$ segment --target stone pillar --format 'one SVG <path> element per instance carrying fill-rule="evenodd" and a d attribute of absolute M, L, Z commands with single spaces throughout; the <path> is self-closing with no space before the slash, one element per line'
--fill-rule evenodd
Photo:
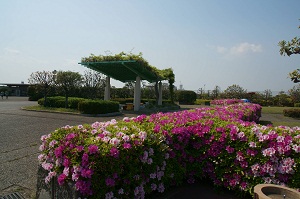
<path fill-rule="evenodd" d="M 139 76 L 137 76 L 136 79 L 134 91 L 134 111 L 138 111 L 140 107 L 141 97 L 141 80 Z"/>
<path fill-rule="evenodd" d="M 104 100 L 110 100 L 110 78 L 108 75 L 106 78 L 106 84 L 104 96 Z"/>
<path fill-rule="evenodd" d="M 159 96 L 158 101 L 158 105 L 162 105 L 162 82 L 160 81 L 158 86 L 159 86 L 158 90 L 159 88 Z"/>

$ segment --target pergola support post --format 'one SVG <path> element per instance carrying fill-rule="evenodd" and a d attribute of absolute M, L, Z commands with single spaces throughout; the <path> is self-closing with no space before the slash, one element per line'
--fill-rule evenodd
<path fill-rule="evenodd" d="M 110 100 L 110 77 L 108 76 L 106 76 L 106 83 L 104 96 L 104 100 Z"/>
<path fill-rule="evenodd" d="M 162 105 L 162 83 L 160 80 L 158 87 L 159 85 L 159 92 L 158 105 Z"/>
<path fill-rule="evenodd" d="M 138 111 L 140 109 L 141 95 L 141 79 L 138 75 L 136 78 L 136 79 L 134 91 L 134 111 Z"/>

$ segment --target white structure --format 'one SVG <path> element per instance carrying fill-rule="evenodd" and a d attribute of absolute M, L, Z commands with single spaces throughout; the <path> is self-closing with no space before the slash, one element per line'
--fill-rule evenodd
<path fill-rule="evenodd" d="M 141 79 L 138 75 L 136 78 L 136 79 L 134 91 L 134 111 L 138 111 L 140 109 L 141 97 Z"/>

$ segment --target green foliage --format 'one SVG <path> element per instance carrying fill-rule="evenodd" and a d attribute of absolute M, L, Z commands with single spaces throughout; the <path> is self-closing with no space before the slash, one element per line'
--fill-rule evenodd
<path fill-rule="evenodd" d="M 300 54 L 300 38 L 295 37 L 290 41 L 286 42 L 285 40 L 280 41 L 278 44 L 278 45 L 280 48 L 280 54 L 283 55 L 287 55 L 289 56 L 293 54 Z M 289 76 L 294 83 L 296 83 L 300 82 L 300 68 L 289 73 Z"/>
<path fill-rule="evenodd" d="M 294 104 L 295 103 L 300 103 L 300 84 L 296 84 L 298 85 L 293 86 L 293 88 L 288 91 L 289 94 Z"/>
<path fill-rule="evenodd" d="M 37 85 L 30 85 L 27 89 L 27 94 L 29 97 L 29 101 L 36 101 L 41 98 L 43 97 L 43 93 L 41 92 L 39 92 L 38 87 Z"/>
<path fill-rule="evenodd" d="M 133 60 L 138 62 L 141 66 L 150 71 L 158 75 L 160 75 L 156 72 L 160 70 L 158 69 L 153 66 L 149 65 L 148 61 L 147 61 L 142 57 L 142 53 L 140 53 L 137 55 L 130 53 L 128 54 L 124 52 L 121 52 L 121 53 L 113 55 L 105 55 L 107 56 L 101 55 L 97 56 L 93 54 L 92 54 L 88 57 L 83 57 L 81 60 L 82 63 L 90 62 L 94 62 L 111 61 L 126 61 Z"/>
<path fill-rule="evenodd" d="M 88 114 L 104 114 L 108 113 L 117 112 L 119 111 L 119 103 L 114 101 L 95 100 L 83 100 L 85 101 L 80 101 L 78 105 L 78 109 L 81 113 Z"/>
<path fill-rule="evenodd" d="M 285 109 L 284 111 L 283 109 L 284 116 L 296 118 L 300 118 L 300 109 Z"/>
<path fill-rule="evenodd" d="M 230 99 L 241 99 L 246 98 L 247 94 L 247 91 L 242 88 L 241 86 L 234 84 L 230 86 L 224 91 L 225 98 Z"/>
<path fill-rule="evenodd" d="M 77 72 L 67 71 L 60 71 L 57 73 L 56 82 L 60 88 L 61 87 L 64 92 L 65 96 L 65 108 L 69 107 L 68 106 L 68 98 L 70 94 L 73 90 L 81 85 L 83 79 L 81 75 Z"/>
<path fill-rule="evenodd" d="M 134 99 L 135 98 L 113 98 L 115 99 L 111 99 L 111 101 L 115 101 L 121 103 L 119 104 L 133 103 Z"/>
<path fill-rule="evenodd" d="M 35 89 L 37 89 L 39 93 L 42 93 L 45 99 L 44 103 L 46 103 L 43 105 L 47 105 L 47 96 L 49 96 L 49 93 L 53 87 L 55 83 L 55 72 L 45 71 L 39 71 L 32 73 L 29 78 L 28 81 L 31 85 L 35 85 Z"/>
<path fill-rule="evenodd" d="M 196 99 L 196 102 L 195 100 L 194 104 L 199 105 L 206 105 L 210 106 L 210 104 L 211 100 L 200 99 Z"/>
<path fill-rule="evenodd" d="M 49 97 L 47 98 L 48 104 L 47 102 L 47 107 L 64 108 L 65 108 L 65 97 L 61 96 L 57 96 L 53 97 Z M 78 103 L 86 99 L 82 98 L 70 97 L 68 101 L 68 105 L 67 108 L 73 109 L 77 109 L 78 107 Z M 44 105 L 44 98 L 42 98 L 38 100 L 38 104 L 40 105 Z"/>
<path fill-rule="evenodd" d="M 296 83 L 300 82 L 300 69 L 297 69 L 289 73 L 289 77 L 291 78 L 291 82 L 292 80 L 295 84 Z"/>
<path fill-rule="evenodd" d="M 130 61 L 134 60 L 140 64 L 140 66 L 153 73 L 157 76 L 157 81 L 164 80 L 168 80 L 169 84 L 169 86 L 171 99 L 172 103 L 174 99 L 174 88 L 175 76 L 172 69 L 170 68 L 169 68 L 162 70 L 150 65 L 142 56 L 142 52 L 137 55 L 131 53 L 127 54 L 128 53 L 121 52 L 121 53 L 113 55 L 105 55 L 107 56 L 101 55 L 97 56 L 93 54 L 92 54 L 88 57 L 83 57 L 81 60 L 82 63 L 91 62 L 113 61 Z"/>
<path fill-rule="evenodd" d="M 180 104 L 194 104 L 194 103 L 196 100 L 197 96 L 195 92 L 193 91 L 183 90 L 181 91 L 177 91 L 177 100 L 178 100 Z"/>
<path fill-rule="evenodd" d="M 295 102 L 294 107 L 300 107 L 300 103 L 296 103 Z"/>
<path fill-rule="evenodd" d="M 65 106 L 64 101 L 64 97 L 62 96 L 57 96 L 53 97 L 48 97 L 47 100 L 48 101 L 46 105 L 44 105 L 44 98 L 39 99 L 38 102 L 39 105 L 43 105 L 47 107 L 52 107 L 61 108 Z"/>
<path fill-rule="evenodd" d="M 115 99 L 111 99 L 111 101 L 115 101 L 120 103 L 121 104 L 132 103 L 134 102 L 134 98 L 113 98 Z M 141 103 L 145 104 L 148 103 L 154 105 L 156 104 L 156 100 L 154 99 L 141 99 Z M 171 100 L 162 100 L 162 104 L 171 104 Z"/>

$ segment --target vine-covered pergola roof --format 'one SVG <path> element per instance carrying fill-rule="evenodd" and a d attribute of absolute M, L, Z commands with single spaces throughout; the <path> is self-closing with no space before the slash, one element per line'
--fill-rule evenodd
<path fill-rule="evenodd" d="M 136 60 L 120 60 L 114 61 L 116 60 L 106 61 L 89 61 L 87 62 L 83 59 L 81 63 L 78 63 L 85 66 L 86 67 L 104 74 L 122 82 L 124 82 L 135 81 L 137 76 L 139 76 L 142 80 L 146 80 L 149 82 L 153 82 L 162 80 L 166 79 L 161 76 L 154 70 L 148 66 Z"/>

